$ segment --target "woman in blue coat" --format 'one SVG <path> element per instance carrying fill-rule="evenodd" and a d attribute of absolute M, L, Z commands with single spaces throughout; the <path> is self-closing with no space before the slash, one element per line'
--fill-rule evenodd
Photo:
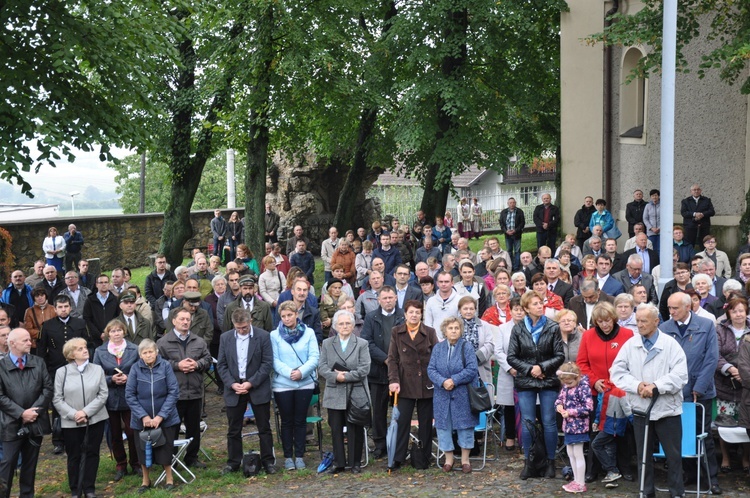
<path fill-rule="evenodd" d="M 131 412 L 130 427 L 137 431 L 134 436 L 142 471 L 142 484 L 138 490 L 139 495 L 146 492 L 151 485 L 148 468 L 145 464 L 145 446 L 140 437 L 140 432 L 151 429 L 161 428 L 165 439 L 164 444 L 152 449 L 152 462 L 163 466 L 166 474 L 166 490 L 174 490 L 174 484 L 171 466 L 173 446 L 180 422 L 176 406 L 179 398 L 179 387 L 177 379 L 170 364 L 158 355 L 156 343 L 149 339 L 145 339 L 137 346 L 140 360 L 132 367 L 126 383 L 126 400 Z"/>
<path fill-rule="evenodd" d="M 453 468 L 454 456 L 453 431 L 457 432 L 459 445 L 461 449 L 462 472 L 471 473 L 469 454 L 474 445 L 474 428 L 478 423 L 478 416 L 472 413 L 469 400 L 468 384 L 478 380 L 478 369 L 475 350 L 469 342 L 462 338 L 463 328 L 461 321 L 456 317 L 451 317 L 444 320 L 441 325 L 441 330 L 446 340 L 437 344 L 433 349 L 427 371 L 429 378 L 434 384 L 433 409 L 439 449 L 445 453 L 445 463 L 441 469 L 445 472 L 450 472 Z"/>
<path fill-rule="evenodd" d="M 593 231 L 593 227 L 597 225 L 601 226 L 604 234 L 604 238 L 612 238 L 607 236 L 607 233 L 616 225 L 613 217 L 609 211 L 605 209 L 607 204 L 604 199 L 597 199 L 595 203 L 596 211 L 591 216 L 589 224 L 590 231 Z"/>
<path fill-rule="evenodd" d="M 142 473 L 134 441 L 134 434 L 130 424 L 131 412 L 125 397 L 126 384 L 131 368 L 139 359 L 137 346 L 131 342 L 126 340 L 126 326 L 122 321 L 115 319 L 108 323 L 104 331 L 104 344 L 95 350 L 93 362 L 103 368 L 109 390 L 106 406 L 109 416 L 109 425 L 112 449 L 116 464 L 115 482 L 120 481 L 127 473 L 128 455 L 133 473 Z M 126 453 L 122 436 L 123 430 L 127 437 L 128 453 Z"/>

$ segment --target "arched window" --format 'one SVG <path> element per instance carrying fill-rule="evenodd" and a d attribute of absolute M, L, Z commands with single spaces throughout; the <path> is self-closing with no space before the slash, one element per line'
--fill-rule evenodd
<path fill-rule="evenodd" d="M 620 76 L 620 93 L 619 134 L 621 139 L 635 139 L 633 140 L 620 140 L 629 143 L 645 143 L 645 127 L 647 115 L 646 103 L 647 99 L 647 79 L 642 77 L 632 78 L 632 71 L 636 68 L 639 61 L 645 54 L 638 47 L 631 47 L 626 50 L 622 60 Z"/>

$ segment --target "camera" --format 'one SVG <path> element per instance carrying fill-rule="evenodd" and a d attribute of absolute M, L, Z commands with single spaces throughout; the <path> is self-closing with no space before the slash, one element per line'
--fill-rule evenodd
<path fill-rule="evenodd" d="M 30 430 L 28 426 L 24 425 L 17 432 L 17 436 L 20 437 L 25 437 L 29 436 L 30 432 Z"/>

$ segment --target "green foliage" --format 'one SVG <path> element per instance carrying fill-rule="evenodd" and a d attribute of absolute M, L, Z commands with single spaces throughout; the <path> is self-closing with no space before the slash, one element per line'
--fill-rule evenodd
<path fill-rule="evenodd" d="M 12 237 L 8 231 L 0 227 L 0 284 L 4 287 L 10 280 L 10 274 L 15 270 L 15 259 L 12 250 Z"/>
<path fill-rule="evenodd" d="M 226 161 L 224 153 L 213 157 L 206 163 L 197 192 L 193 200 L 191 210 L 205 210 L 227 205 L 226 184 Z M 140 154 L 133 154 L 116 163 L 108 163 L 107 166 L 117 171 L 116 181 L 117 185 L 117 192 L 120 196 L 120 204 L 126 214 L 138 213 L 140 205 Z M 162 212 L 166 211 L 170 198 L 170 186 L 171 174 L 168 165 L 153 158 L 147 156 L 146 171 L 146 212 Z M 237 195 L 237 205 L 243 206 L 245 198 L 244 193 L 244 170 L 240 165 L 242 161 L 242 155 L 236 154 L 235 188 Z"/>
<path fill-rule="evenodd" d="M 150 141 L 147 125 L 155 108 L 153 89 L 162 68 L 161 63 L 175 55 L 165 34 L 177 29 L 160 3 L 151 0 L 67 2 L 56 0 L 30 0 L 23 2 L 4 2 L 0 11 L 0 23 L 3 27 L 0 43 L 0 57 L 5 63 L 0 72 L 4 93 L 0 109 L 0 179 L 21 185 L 24 193 L 31 196 L 31 185 L 23 180 L 21 172 L 38 171 L 44 164 L 53 166 L 62 159 L 73 161 L 73 147 L 88 151 L 96 144 L 100 144 L 100 159 L 111 160 L 110 145 L 140 145 Z"/>
<path fill-rule="evenodd" d="M 683 51 L 697 37 L 706 36 L 714 48 L 702 55 L 697 73 L 702 79 L 708 70 L 718 70 L 721 78 L 731 84 L 740 81 L 742 94 L 750 94 L 750 76 L 746 75 L 750 56 L 750 4 L 743 0 L 680 0 L 678 4 L 677 39 L 677 70 L 685 72 L 691 71 Z M 631 77 L 645 76 L 660 69 L 662 53 L 663 0 L 643 0 L 644 8 L 633 15 L 616 14 L 612 16 L 613 24 L 603 32 L 592 35 L 586 40 L 590 43 L 602 42 L 609 45 L 628 46 L 641 45 L 650 48 L 647 56 L 642 59 Z"/>

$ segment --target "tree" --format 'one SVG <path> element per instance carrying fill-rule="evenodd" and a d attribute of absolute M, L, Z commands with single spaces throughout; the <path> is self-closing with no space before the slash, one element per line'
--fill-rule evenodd
<path fill-rule="evenodd" d="M 531 0 L 524 2 L 497 2 L 486 0 L 438 0 L 431 3 L 415 3 L 401 9 L 395 31 L 393 51 L 402 55 L 396 91 L 400 98 L 392 119 L 400 166 L 395 171 L 419 179 L 424 189 L 422 205 L 428 218 L 444 210 L 453 176 L 461 173 L 472 164 L 502 170 L 511 155 L 534 157 L 545 151 L 556 150 L 559 140 L 559 14 L 567 5 L 562 1 Z"/>
<path fill-rule="evenodd" d="M 85 2 L 61 2 L 53 0 L 30 0 L 23 2 L 3 2 L 0 6 L 0 23 L 3 27 L 0 55 L 5 64 L 1 73 L 4 96 L 0 105 L 0 178 L 21 185 L 23 194 L 33 196 L 30 184 L 23 179 L 22 172 L 37 171 L 44 165 L 54 166 L 62 159 L 74 160 L 73 147 L 88 151 L 96 144 L 100 144 L 100 160 L 112 160 L 110 145 L 143 145 L 150 141 L 147 124 L 156 106 L 152 92 L 163 62 L 172 59 L 174 52 L 165 34 L 177 29 L 159 3 L 151 0 L 135 0 L 127 3 L 96 0 Z M 34 148 L 40 153 L 35 157 Z"/>
<path fill-rule="evenodd" d="M 691 0 L 678 2 L 677 57 L 677 69 L 686 72 L 691 71 L 683 51 L 686 46 L 696 38 L 705 36 L 708 40 L 717 42 L 709 52 L 701 55 L 702 62 L 698 66 L 698 74 L 702 78 L 709 69 L 719 69 L 721 78 L 730 83 L 741 82 L 740 91 L 744 94 L 750 94 L 750 78 L 746 71 L 750 57 L 750 5 L 746 2 L 718 0 Z M 659 70 L 662 56 L 662 34 L 663 0 L 643 0 L 644 7 L 633 15 L 618 13 L 612 16 L 612 24 L 601 33 L 594 34 L 587 39 L 591 43 L 602 42 L 609 45 L 626 46 L 641 45 L 650 47 L 648 54 L 640 60 L 633 76 L 646 76 L 650 73 Z"/>
<path fill-rule="evenodd" d="M 226 166 L 224 154 L 220 153 L 210 158 L 207 162 L 202 173 L 202 178 L 190 207 L 190 211 L 213 209 L 227 204 L 226 186 Z M 115 179 L 117 186 L 116 193 L 120 196 L 119 201 L 124 213 L 129 214 L 139 213 L 140 173 L 140 154 L 134 154 L 126 157 L 117 163 L 108 163 L 107 166 L 117 171 Z M 146 170 L 146 207 L 145 212 L 164 212 L 169 205 L 170 185 L 170 173 L 169 164 L 155 160 L 151 157 L 147 157 Z M 240 186 L 244 185 L 244 169 L 238 168 L 235 175 L 235 185 Z M 237 205 L 244 206 L 244 190 L 237 187 Z M 238 155 L 238 161 L 242 161 L 242 155 Z"/>

